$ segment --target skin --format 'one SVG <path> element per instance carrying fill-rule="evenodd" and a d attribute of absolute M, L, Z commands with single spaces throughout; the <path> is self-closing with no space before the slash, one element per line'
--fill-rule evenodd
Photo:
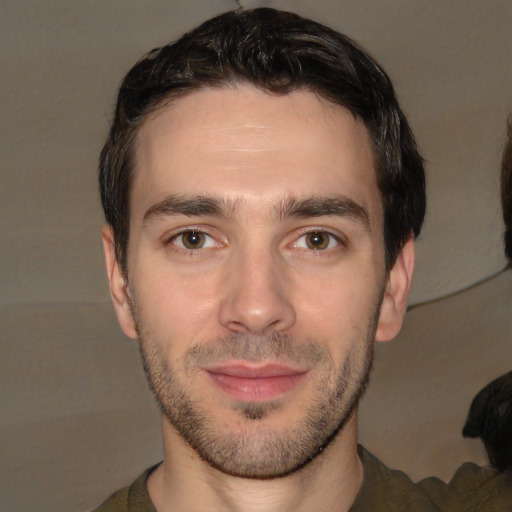
<path fill-rule="evenodd" d="M 310 409 L 335 387 L 336 376 L 350 363 L 349 381 L 344 384 L 345 397 L 337 405 L 348 408 L 348 417 L 334 439 L 305 467 L 268 480 L 234 476 L 231 469 L 217 469 L 200 457 L 164 414 L 162 422 L 165 460 L 149 479 L 148 488 L 159 512 L 175 510 L 349 510 L 362 483 L 362 468 L 357 453 L 356 407 L 347 403 L 360 390 L 370 343 L 390 340 L 400 331 L 415 261 L 412 237 L 404 246 L 388 275 L 384 267 L 383 212 L 367 130 L 349 111 L 301 90 L 279 98 L 244 85 L 228 89 L 207 89 L 195 92 L 157 111 L 145 121 L 136 141 L 136 169 L 132 188 L 127 277 L 122 272 L 115 258 L 112 232 L 108 226 L 103 229 L 104 250 L 113 303 L 121 327 L 130 338 L 141 337 L 143 348 L 156 376 L 154 385 L 166 400 L 162 376 L 168 367 L 198 410 L 206 417 L 211 431 L 226 443 L 233 437 L 243 438 L 244 458 L 257 457 L 269 441 L 293 437 Z M 301 374 L 296 383 L 277 390 L 250 382 L 250 393 L 234 393 L 219 385 L 211 373 L 212 366 L 234 363 L 253 369 L 276 363 Z M 256 419 L 247 417 L 246 405 L 256 404 L 262 415 Z M 312 340 L 322 355 L 317 358 L 304 355 Z M 206 196 L 214 201 L 207 212 L 196 209 Z M 286 349 L 276 349 L 271 340 L 287 338 Z M 311 203 L 320 198 L 320 211 L 313 214 Z M 197 249 L 186 248 L 199 240 L 191 231 L 203 237 Z M 333 414 L 331 430 L 343 419 Z M 193 215 L 183 213 L 184 205 L 193 209 Z M 193 359 L 199 349 L 208 355 Z"/>

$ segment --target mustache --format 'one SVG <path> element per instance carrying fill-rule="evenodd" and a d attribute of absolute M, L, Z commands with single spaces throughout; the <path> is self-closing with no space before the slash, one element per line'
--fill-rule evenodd
<path fill-rule="evenodd" d="M 253 362 L 278 361 L 283 363 L 308 364 L 314 365 L 321 362 L 332 361 L 332 357 L 328 349 L 311 338 L 300 340 L 290 335 L 273 332 L 264 336 L 256 336 L 243 333 L 232 333 L 226 336 L 209 342 L 195 344 L 187 352 L 185 358 L 185 365 L 187 369 L 197 368 L 214 363 L 221 363 L 233 359 L 238 359 Z"/>

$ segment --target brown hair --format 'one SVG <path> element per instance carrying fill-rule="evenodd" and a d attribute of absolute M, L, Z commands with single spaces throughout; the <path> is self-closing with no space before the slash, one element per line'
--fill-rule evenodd
<path fill-rule="evenodd" d="M 100 158 L 99 175 L 101 197 L 106 219 L 114 231 L 116 255 L 122 269 L 127 272 L 126 255 L 129 233 L 129 195 L 133 169 L 134 140 L 141 124 L 148 114 L 168 102 L 205 87 L 219 87 L 236 83 L 249 83 L 272 94 L 283 95 L 298 89 L 309 90 L 328 100 L 345 107 L 363 121 L 369 133 L 374 153 L 378 185 L 382 196 L 385 215 L 384 231 L 387 269 L 391 268 L 402 245 L 413 234 L 418 236 L 424 219 L 426 201 L 424 167 L 411 130 L 399 105 L 390 80 L 382 68 L 350 39 L 320 24 L 293 14 L 266 8 L 229 12 L 210 19 L 174 43 L 149 52 L 128 72 L 120 87 L 114 119 Z"/>
<path fill-rule="evenodd" d="M 504 242 L 506 255 L 512 262 L 512 114 L 508 121 L 508 139 L 503 152 L 501 166 L 501 200 L 503 212 L 503 217 L 505 225 Z"/>

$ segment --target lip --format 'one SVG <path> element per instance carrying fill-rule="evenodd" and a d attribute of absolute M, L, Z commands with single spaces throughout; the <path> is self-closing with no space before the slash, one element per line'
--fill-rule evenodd
<path fill-rule="evenodd" d="M 237 400 L 247 402 L 263 402 L 276 399 L 297 387 L 306 377 L 309 371 L 291 367 L 286 365 L 273 363 L 269 364 L 234 363 L 222 365 L 204 369 L 209 378 L 223 391 Z"/>

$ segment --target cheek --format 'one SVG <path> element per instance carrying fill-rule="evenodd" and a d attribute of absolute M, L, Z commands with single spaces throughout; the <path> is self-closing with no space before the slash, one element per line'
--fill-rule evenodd
<path fill-rule="evenodd" d="M 315 332 L 327 338 L 346 339 L 351 334 L 366 333 L 369 324 L 373 319 L 380 296 L 380 281 L 372 269 L 365 273 L 360 268 L 352 269 L 347 268 L 344 272 L 333 273 L 324 279 L 305 279 L 298 285 L 295 300 L 298 310 L 298 316 L 301 320 L 302 327 L 306 329 L 312 328 L 310 335 L 315 336 Z"/>
<path fill-rule="evenodd" d="M 155 271 L 146 273 L 138 280 L 139 286 L 135 285 L 137 302 L 140 316 L 146 328 L 151 331 L 153 337 L 164 342 L 177 339 L 183 342 L 191 342 L 200 338 L 207 332 L 211 334 L 216 316 L 215 292 L 217 288 L 212 279 L 205 275 L 190 277 L 177 272 L 169 272 Z"/>

